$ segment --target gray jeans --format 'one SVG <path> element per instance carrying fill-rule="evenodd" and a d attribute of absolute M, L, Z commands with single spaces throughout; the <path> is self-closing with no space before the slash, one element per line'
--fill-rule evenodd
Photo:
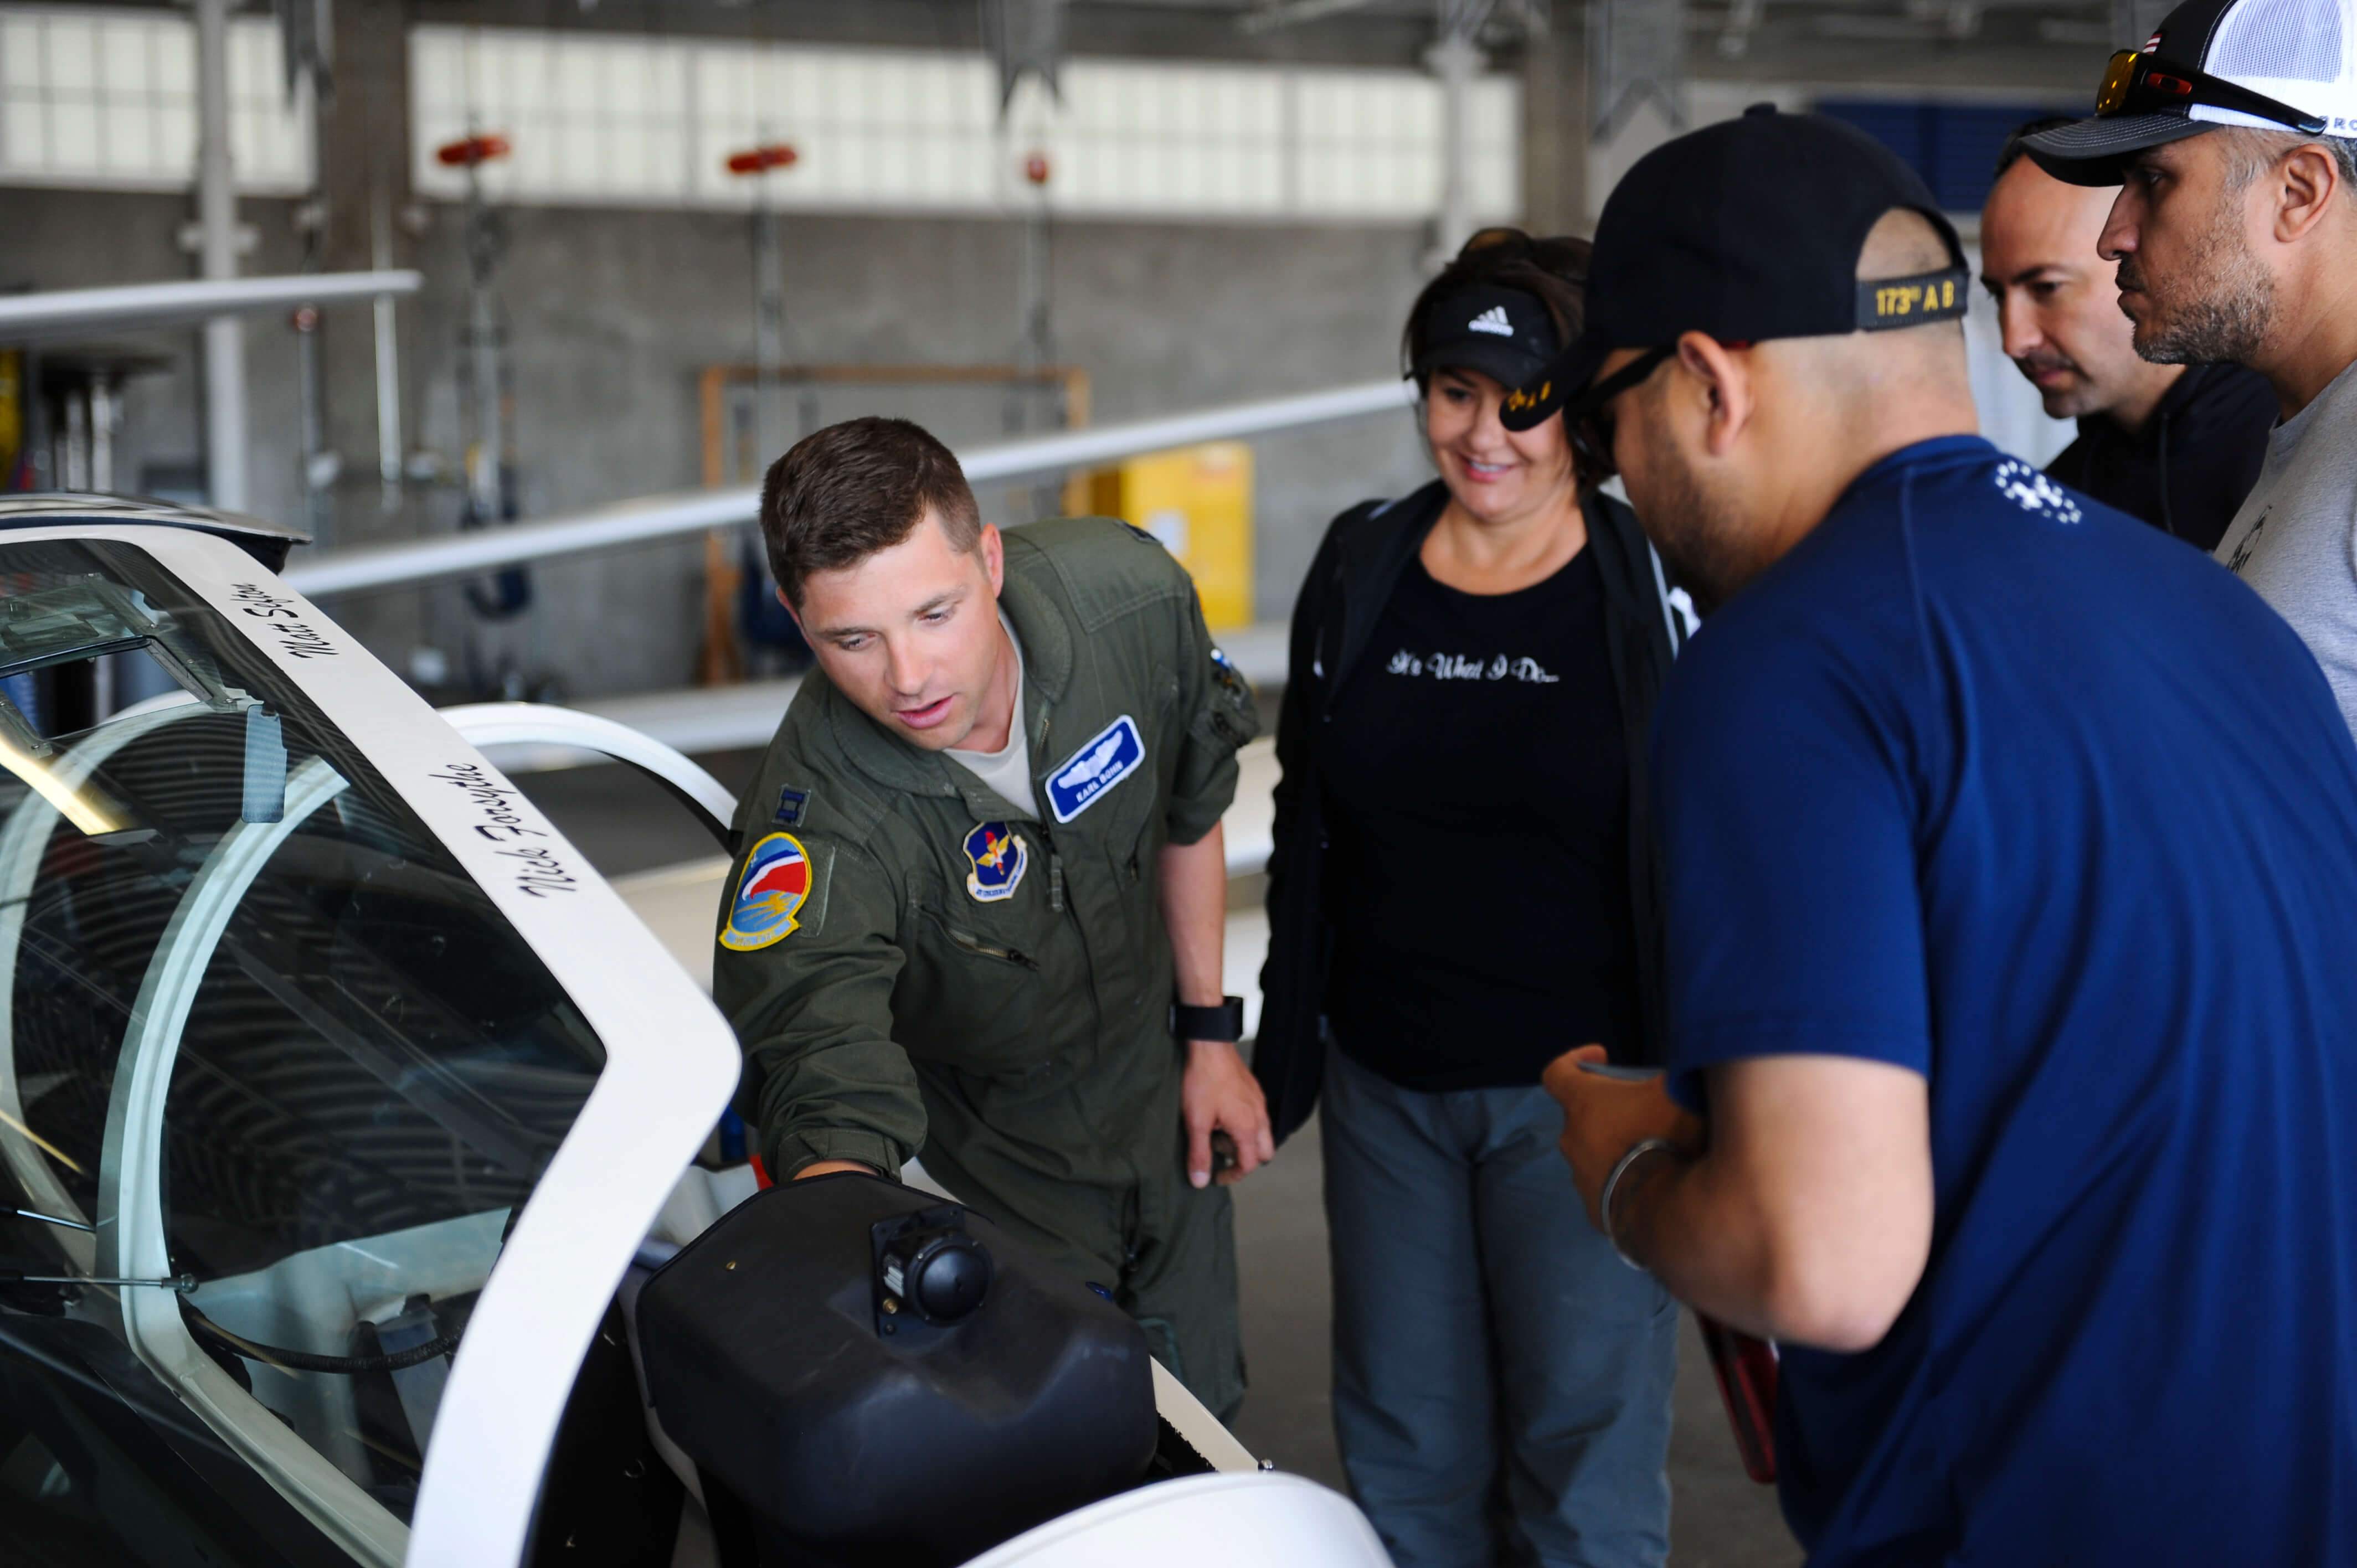
<path fill-rule="evenodd" d="M 1401 1089 L 1329 1047 L 1320 1112 L 1334 1289 L 1333 1403 L 1336 1432 L 1350 1487 L 1400 1568 L 1462 1568 L 1531 1562 L 1555 1568 L 1658 1568 L 1666 1559 L 1670 1496 L 1665 1467 L 1675 1360 L 1676 1306 L 1652 1277 L 1628 1269 L 1590 1226 L 1556 1146 L 1562 1114 L 1539 1087 L 1427 1093 Z"/>

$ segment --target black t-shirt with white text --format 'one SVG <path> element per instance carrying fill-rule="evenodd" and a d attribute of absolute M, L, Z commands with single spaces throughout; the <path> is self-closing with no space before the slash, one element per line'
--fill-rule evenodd
<path fill-rule="evenodd" d="M 1628 758 L 1604 629 L 1602 581 L 1591 551 L 1585 550 L 1546 580 L 1512 594 L 1472 596 L 1440 584 L 1411 558 L 1319 736 L 1330 838 L 1325 889 L 1337 943 L 1327 1000 L 1334 1036 L 1347 1055 L 1402 1087 L 1428 1091 L 1534 1085 L 1547 1061 L 1579 1044 L 1629 1045 L 1638 1030 L 1627 852 Z"/>

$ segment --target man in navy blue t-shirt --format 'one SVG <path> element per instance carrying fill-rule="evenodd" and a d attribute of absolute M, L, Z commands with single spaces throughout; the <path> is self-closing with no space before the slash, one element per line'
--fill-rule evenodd
<path fill-rule="evenodd" d="M 1668 879 L 1672 1094 L 1555 1064 L 1548 1081 L 1566 1107 L 1565 1149 L 1598 1228 L 1695 1307 L 1783 1346 L 1776 1438 L 1785 1513 L 1816 1564 L 2333 1564 L 2357 1563 L 2357 753 L 2314 660 L 2261 600 L 2201 553 L 2061 488 L 1975 436 L 1960 332 L 1963 258 L 1927 190 L 1888 153 L 1830 120 L 1758 113 L 1668 143 L 1629 173 L 1599 223 L 1584 339 L 1522 401 L 1526 422 L 1561 404 L 1618 461 L 1642 523 L 1699 596 L 1718 607 L 1671 677 L 1657 719 L 1654 775 Z"/>

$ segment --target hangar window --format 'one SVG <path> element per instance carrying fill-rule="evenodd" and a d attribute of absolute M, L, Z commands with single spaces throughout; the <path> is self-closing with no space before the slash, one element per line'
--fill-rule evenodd
<path fill-rule="evenodd" d="M 174 1453 L 207 1443 L 175 1395 L 296 1494 L 341 1494 L 345 1515 L 380 1517 L 375 1556 L 395 1559 L 452 1349 L 511 1222 L 580 1110 L 606 1061 L 599 1038 L 489 896 L 356 745 L 242 631 L 133 546 L 30 541 L 0 546 L 0 675 L 16 698 L 0 702 L 0 1183 L 1 1219 L 0 1408 L 27 1425 L 15 1436 L 60 1529 L 107 1533 L 102 1455 L 75 1436 L 91 1421 L 131 1425 Z M 147 660 L 167 693 L 91 727 L 69 728 L 61 677 L 99 659 Z M 164 1464 L 145 1477 L 199 1534 L 225 1507 L 202 1466 Z"/>
<path fill-rule="evenodd" d="M 0 7 L 0 184 L 34 184 L 179 191 L 194 179 L 198 133 L 193 22 L 183 13 L 81 7 Z M 254 194 L 294 194 L 308 188 L 312 177 L 307 83 L 290 102 L 285 90 L 279 28 L 269 17 L 239 17 L 231 22 L 230 58 L 232 159 L 240 188 Z"/>
<path fill-rule="evenodd" d="M 782 140 L 799 154 L 791 169 L 762 176 L 771 202 L 784 209 L 995 213 L 1034 198 L 1018 167 L 1033 150 L 1049 157 L 1048 201 L 1059 213 L 1182 220 L 1418 220 L 1441 202 L 1441 90 L 1433 77 L 1404 70 L 1077 59 L 1063 63 L 1060 104 L 1026 81 L 1002 134 L 995 68 L 980 54 L 660 38 L 620 34 L 425 26 L 410 33 L 414 180 L 421 192 L 453 199 L 465 194 L 465 171 L 438 162 L 436 149 L 477 133 L 504 136 L 512 155 L 481 167 L 486 191 L 497 199 L 530 203 L 742 209 L 753 203 L 755 181 L 725 171 L 729 153 Z M 1473 208 L 1483 220 L 1510 218 L 1519 208 L 1519 82 L 1494 74 L 1476 81 L 1468 117 Z"/>

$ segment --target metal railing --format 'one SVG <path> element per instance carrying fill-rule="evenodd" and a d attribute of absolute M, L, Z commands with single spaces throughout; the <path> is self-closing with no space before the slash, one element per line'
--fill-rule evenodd
<path fill-rule="evenodd" d="M 198 280 L 42 292 L 0 297 L 0 342 L 16 343 L 97 332 L 161 329 L 218 316 L 264 313 L 307 304 L 322 305 L 416 294 L 422 285 L 422 274 L 406 269 L 354 273 L 325 273 L 219 280 Z"/>
<path fill-rule="evenodd" d="M 284 578 L 299 591 L 314 597 L 456 577 L 565 555 L 631 545 L 753 521 L 759 502 L 758 487 L 737 487 L 636 499 L 579 514 L 422 541 L 344 550 L 287 568 Z M 1232 439 L 1389 413 L 1413 403 L 1413 383 L 1389 380 L 1329 391 L 992 444 L 958 454 L 967 479 L 974 485 L 1039 476 L 1206 441 Z"/>

